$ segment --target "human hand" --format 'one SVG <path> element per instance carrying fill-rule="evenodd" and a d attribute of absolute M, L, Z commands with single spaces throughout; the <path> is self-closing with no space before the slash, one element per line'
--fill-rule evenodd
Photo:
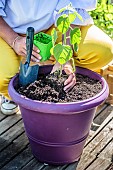
<path fill-rule="evenodd" d="M 70 62 L 66 63 L 63 67 L 63 69 L 67 75 L 69 75 L 67 80 L 64 82 L 64 87 L 65 85 L 64 90 L 64 91 L 68 92 L 76 83 L 76 77 L 74 72 L 73 74 L 73 69 Z M 54 65 L 52 70 L 51 73 L 53 73 L 60 68 L 61 65 L 60 65 L 57 61 L 55 65 Z"/>
<path fill-rule="evenodd" d="M 15 42 L 13 48 L 14 50 L 18 55 L 25 56 L 27 55 L 26 48 L 26 37 L 19 36 L 19 37 Z M 39 54 L 40 50 L 34 45 L 33 46 L 32 52 L 31 61 L 35 62 L 39 62 L 41 58 L 41 56 Z"/>
<path fill-rule="evenodd" d="M 64 68 L 63 68 L 66 74 L 69 75 L 67 80 L 64 82 L 64 87 L 65 85 L 64 90 L 64 91 L 68 92 L 70 89 L 71 91 L 71 89 L 76 83 L 76 77 L 74 72 L 73 74 L 73 69 L 70 63 L 68 63 L 64 65 Z"/>

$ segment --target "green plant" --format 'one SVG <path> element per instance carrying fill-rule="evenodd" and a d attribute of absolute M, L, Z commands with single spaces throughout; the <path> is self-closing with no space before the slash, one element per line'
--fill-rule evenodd
<path fill-rule="evenodd" d="M 93 11 L 89 12 L 89 13 L 92 17 L 96 26 L 98 26 L 100 28 L 112 38 L 113 38 L 113 6 L 111 2 L 111 0 L 98 0 L 97 8 Z"/>
<path fill-rule="evenodd" d="M 58 13 L 60 15 L 57 20 L 56 24 L 57 30 L 54 28 L 51 33 L 52 37 L 52 40 L 53 46 L 51 50 L 51 54 L 54 55 L 55 58 L 57 62 L 59 62 L 61 66 L 60 71 L 60 76 L 62 73 L 62 69 L 63 65 L 71 59 L 72 59 L 73 63 L 73 69 L 75 69 L 75 67 L 74 62 L 72 58 L 73 54 L 73 48 L 76 52 L 78 49 L 78 44 L 80 43 L 81 37 L 81 32 L 79 28 L 72 28 L 71 25 L 77 16 L 81 21 L 82 19 L 82 18 L 72 6 L 70 3 L 69 5 L 64 8 L 60 9 Z M 62 36 L 62 41 L 57 44 L 56 45 L 56 41 L 58 37 L 58 31 L 63 35 Z M 70 39 L 70 45 L 67 44 L 67 38 L 71 38 Z M 67 37 L 66 33 L 68 32 L 69 36 L 70 37 Z M 65 11 L 65 15 L 64 13 Z"/>

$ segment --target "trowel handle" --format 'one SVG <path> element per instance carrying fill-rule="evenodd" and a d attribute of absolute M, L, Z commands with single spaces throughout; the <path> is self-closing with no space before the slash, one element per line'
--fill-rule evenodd
<path fill-rule="evenodd" d="M 27 56 L 26 61 L 28 64 L 29 65 L 31 58 L 33 45 L 34 35 L 34 28 L 33 27 L 29 27 L 27 28 L 26 37 L 26 44 Z"/>

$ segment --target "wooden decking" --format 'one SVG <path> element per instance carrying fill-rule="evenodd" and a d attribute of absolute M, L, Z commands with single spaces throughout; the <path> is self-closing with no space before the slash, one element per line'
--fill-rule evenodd
<path fill-rule="evenodd" d="M 18 112 L 18 114 L 10 116 L 6 116 L 0 113 L 0 169 L 3 170 L 20 170 L 18 169 L 27 170 L 80 170 L 113 170 L 113 116 L 113 106 L 106 104 L 102 104 L 98 109 L 95 116 L 94 121 L 91 128 L 90 134 L 88 138 L 82 154 L 80 162 L 78 164 L 77 169 L 75 163 L 69 165 L 59 166 L 52 166 L 41 163 L 35 159 L 31 152 L 31 151 L 28 140 L 25 134 L 24 129 L 23 123 L 20 112 Z"/>

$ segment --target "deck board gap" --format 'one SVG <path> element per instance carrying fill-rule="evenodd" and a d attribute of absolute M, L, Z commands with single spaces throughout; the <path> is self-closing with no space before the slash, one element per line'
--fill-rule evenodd
<path fill-rule="evenodd" d="M 8 116 L 3 115 L 3 116 L 4 117 L 0 118 L 0 122 L 1 122 Z M 1 111 L 0 114 L 2 114 Z"/>
<path fill-rule="evenodd" d="M 23 149 L 13 156 L 12 156 L 10 160 L 5 163 L 2 167 L 2 169 L 10 162 L 17 156 L 22 152 L 29 146 L 26 146 L 30 144 L 27 144 Z"/>
<path fill-rule="evenodd" d="M 85 147 L 92 141 L 93 141 L 94 138 L 104 129 L 107 125 L 108 124 L 113 120 L 113 110 L 109 116 L 108 115 L 107 121 L 105 118 L 105 120 L 100 127 L 101 128 L 98 128 L 95 132 L 95 134 L 91 137 L 93 138 L 89 138 L 91 139 L 86 143 Z"/>
<path fill-rule="evenodd" d="M 105 148 L 112 142 L 113 142 L 113 136 L 110 140 L 110 142 L 109 140 L 107 144 L 105 144 L 105 146 L 98 152 L 97 153 L 96 157 L 98 157 L 101 152 L 104 151 Z"/>
<path fill-rule="evenodd" d="M 100 110 L 96 112 L 94 119 L 98 117 L 106 108 L 110 106 L 110 104 L 104 104 L 101 109 L 98 109 Z"/>
<path fill-rule="evenodd" d="M 25 133 L 24 131 L 21 133 L 13 139 L 10 143 L 0 150 L 0 152 L 1 152 L 6 149 L 11 145 L 12 145 L 15 140 L 20 136 Z"/>
<path fill-rule="evenodd" d="M 20 119 L 16 122 L 10 126 L 8 127 L 10 128 L 8 128 L 2 132 L 0 133 L 0 137 L 2 135 L 15 125 L 22 120 L 22 118 Z"/>

